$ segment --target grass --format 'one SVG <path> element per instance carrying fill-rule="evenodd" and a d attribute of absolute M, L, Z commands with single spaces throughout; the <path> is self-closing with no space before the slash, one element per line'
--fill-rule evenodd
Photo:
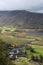
<path fill-rule="evenodd" d="M 19 61 L 18 62 L 16 61 L 12 61 L 14 64 L 19 65 L 31 65 L 31 63 L 29 63 L 28 59 L 24 57 L 19 57 Z"/>
<path fill-rule="evenodd" d="M 39 45 L 37 44 L 43 45 L 43 41 L 41 37 L 41 40 L 37 41 L 36 41 L 34 37 L 34 39 L 30 38 L 26 39 L 28 38 L 21 38 L 10 36 L 4 34 L 0 34 L 0 39 L 2 39 L 2 40 L 12 44 L 23 44 L 27 42 L 31 42 L 33 44 Z M 40 43 L 39 44 L 39 42 L 40 42 Z"/>
<path fill-rule="evenodd" d="M 4 41 L 13 45 L 16 45 L 14 44 L 19 45 L 24 44 L 27 40 L 27 39 L 14 37 L 6 35 L 4 35 L 0 34 L 0 39 Z"/>
<path fill-rule="evenodd" d="M 29 55 L 34 54 L 32 55 L 38 55 L 39 54 L 43 55 L 43 36 L 39 36 L 31 35 L 30 37 L 28 34 L 27 36 L 25 32 L 11 32 L 12 31 L 16 30 L 17 28 L 10 27 L 12 28 L 6 27 L 0 27 L 0 30 L 1 28 L 3 33 L 0 34 L 0 40 L 1 40 L 9 44 L 14 45 L 25 45 L 25 43 L 30 42 L 32 43 L 27 45 L 29 46 L 30 45 L 34 50 L 36 53 L 33 52 L 33 53 L 29 50 L 27 50 L 23 50 L 24 54 L 25 52 L 26 51 L 26 53 Z M 20 57 L 19 59 L 21 59 L 17 62 L 15 61 L 11 61 L 16 65 L 31 65 L 33 64 L 29 63 L 30 56 L 28 59 L 24 57 Z M 6 30 L 10 30 L 10 31 L 10 33 L 8 32 L 3 32 Z"/>
<path fill-rule="evenodd" d="M 7 27 L 3 26 L 5 27 L 0 27 L 0 29 L 3 33 L 7 30 L 12 31 L 16 30 L 18 28 L 11 27 Z"/>
<path fill-rule="evenodd" d="M 38 54 L 43 55 L 43 48 L 42 50 L 43 46 L 41 47 L 37 45 L 32 45 L 30 46 L 34 49 L 35 53 L 33 54 Z"/>
<path fill-rule="evenodd" d="M 43 36 L 39 36 L 31 35 L 32 36 L 26 35 L 26 33 L 22 31 L 23 32 L 11 32 L 18 29 L 16 28 L 10 27 L 12 28 L 8 27 L 0 27 L 1 28 L 3 33 L 1 35 L 0 33 L 0 38 L 5 41 L 12 44 L 23 44 L 27 42 L 30 42 L 35 45 L 41 45 L 42 47 L 43 43 Z M 6 30 L 10 30 L 10 32 L 6 32 L 8 31 L 4 32 Z"/>

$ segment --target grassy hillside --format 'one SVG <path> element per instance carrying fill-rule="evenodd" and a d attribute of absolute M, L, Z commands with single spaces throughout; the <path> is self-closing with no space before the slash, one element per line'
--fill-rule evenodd
<path fill-rule="evenodd" d="M 33 13 L 28 11 L 22 10 L 17 10 L 13 11 L 0 11 L 0 26 L 10 26 L 22 28 L 33 28 L 38 29 L 36 28 L 41 29 L 39 28 L 43 29 L 43 14 L 37 13 Z"/>

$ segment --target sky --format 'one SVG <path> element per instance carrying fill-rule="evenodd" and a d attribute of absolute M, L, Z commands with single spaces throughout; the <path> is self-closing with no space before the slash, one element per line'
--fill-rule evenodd
<path fill-rule="evenodd" d="M 43 13 L 43 0 L 0 0 L 0 10 L 25 10 L 33 12 Z"/>

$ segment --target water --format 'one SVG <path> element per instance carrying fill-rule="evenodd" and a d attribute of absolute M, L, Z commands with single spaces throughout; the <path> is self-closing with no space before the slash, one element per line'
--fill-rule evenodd
<path fill-rule="evenodd" d="M 43 32 L 26 32 L 27 35 L 34 35 L 39 36 L 43 36 Z"/>

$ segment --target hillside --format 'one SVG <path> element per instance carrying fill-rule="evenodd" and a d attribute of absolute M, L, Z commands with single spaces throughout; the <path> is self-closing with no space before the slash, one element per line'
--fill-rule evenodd
<path fill-rule="evenodd" d="M 22 10 L 15 10 L 13 11 L 0 11 L 0 26 L 15 26 L 13 27 L 17 26 L 15 27 L 26 28 L 36 28 L 34 29 L 38 28 L 43 29 L 43 14 L 37 13 L 33 13 L 28 11 Z"/>

